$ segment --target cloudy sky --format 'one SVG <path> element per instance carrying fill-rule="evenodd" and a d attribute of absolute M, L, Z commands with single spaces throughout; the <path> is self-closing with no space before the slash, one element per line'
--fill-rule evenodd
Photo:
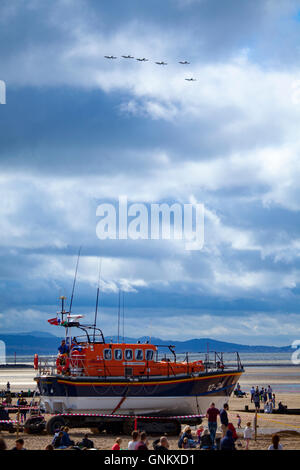
<path fill-rule="evenodd" d="M 73 310 L 91 318 L 95 303 L 99 255 L 102 259 L 100 323 L 107 335 L 115 334 L 119 286 L 125 291 L 126 333 L 129 337 L 149 334 L 168 339 L 207 337 L 243 343 L 285 345 L 300 337 L 300 158 L 300 1 L 289 0 L 81 0 L 0 0 L 0 77 L 7 85 L 7 105 L 0 105 L 0 257 L 0 327 L 2 332 L 39 330 L 61 333 L 46 323 L 56 313 L 59 294 L 70 295 L 78 247 L 83 246 Z M 120 240 L 99 240 L 96 235 L 96 207 L 103 202 L 116 202 L 120 195 L 126 195 L 129 201 L 146 203 L 199 201 L 205 205 L 205 243 L 202 251 L 186 251 L 182 241 Z M 144 63 L 120 58 L 122 54 L 150 58 Z M 160 59 L 169 63 L 165 68 L 154 64 Z M 103 55 L 116 55 L 118 60 L 106 60 Z M 178 60 L 188 60 L 191 65 L 181 66 Z M 196 82 L 186 82 L 185 77 L 196 77 Z"/>

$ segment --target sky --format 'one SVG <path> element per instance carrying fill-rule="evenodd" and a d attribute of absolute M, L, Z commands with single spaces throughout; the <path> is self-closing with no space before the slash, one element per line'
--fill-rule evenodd
<path fill-rule="evenodd" d="M 300 2 L 292 0 L 143 0 L 0 0 L 0 79 L 5 81 L 7 89 L 6 104 L 0 107 L 0 332 L 45 331 L 60 335 L 61 331 L 46 322 L 56 314 L 60 294 L 70 298 L 78 248 L 82 248 L 72 313 L 86 314 L 86 323 L 92 319 L 95 306 L 99 259 L 102 258 L 99 324 L 107 335 L 117 334 L 118 288 L 124 290 L 125 334 L 132 337 L 147 335 L 176 340 L 205 337 L 248 344 L 287 345 L 300 338 L 300 158 L 300 41 Z M 117 202 L 120 195 L 126 195 L 130 203 L 186 203 L 197 201 L 205 206 L 205 241 L 202 251 L 187 251 L 182 240 L 98 240 L 96 208 L 100 203 Z M 126 54 L 149 58 L 149 62 L 121 59 Z M 103 55 L 116 55 L 118 60 L 106 60 Z M 162 60 L 169 64 L 163 67 L 154 64 Z M 179 60 L 188 60 L 190 65 L 179 65 Z M 186 82 L 192 76 L 198 81 Z"/>

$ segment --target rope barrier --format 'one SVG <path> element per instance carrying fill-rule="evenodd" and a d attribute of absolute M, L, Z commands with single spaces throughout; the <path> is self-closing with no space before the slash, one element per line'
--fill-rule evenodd
<path fill-rule="evenodd" d="M 115 415 L 109 414 L 87 413 L 52 413 L 53 416 L 76 416 L 99 417 L 118 418 L 129 419 L 127 418 L 134 419 L 149 419 L 154 420 L 177 419 L 184 419 L 203 418 L 206 416 L 204 415 L 193 415 L 171 416 L 154 416 L 132 415 L 121 415 L 113 414 Z"/>
<path fill-rule="evenodd" d="M 29 411 L 30 410 L 37 410 L 40 408 L 36 407 L 5 407 L 0 409 L 4 410 L 3 409 L 6 411 L 10 412 L 14 412 L 15 410 L 17 413 L 19 409 L 21 411 L 25 410 Z"/>
<path fill-rule="evenodd" d="M 19 421 L 15 420 L 0 420 L 0 423 L 13 423 L 11 424 L 16 423 Z"/>

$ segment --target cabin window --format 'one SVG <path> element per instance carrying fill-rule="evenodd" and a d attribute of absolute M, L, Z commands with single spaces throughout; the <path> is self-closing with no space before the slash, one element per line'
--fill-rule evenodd
<path fill-rule="evenodd" d="M 105 349 L 104 352 L 104 359 L 107 360 L 111 360 L 112 358 L 112 353 L 111 349 Z"/>
<path fill-rule="evenodd" d="M 125 352 L 125 360 L 127 361 L 131 361 L 133 358 L 133 351 L 130 349 L 126 349 Z"/>
<path fill-rule="evenodd" d="M 148 361 L 152 361 L 153 359 L 153 350 L 147 350 L 146 353 L 146 360 Z"/>
<path fill-rule="evenodd" d="M 138 360 L 143 360 L 143 350 L 141 349 L 136 349 L 135 352 L 135 359 Z"/>
<path fill-rule="evenodd" d="M 122 350 L 120 349 L 115 349 L 114 352 L 114 356 L 115 360 L 122 360 Z"/>

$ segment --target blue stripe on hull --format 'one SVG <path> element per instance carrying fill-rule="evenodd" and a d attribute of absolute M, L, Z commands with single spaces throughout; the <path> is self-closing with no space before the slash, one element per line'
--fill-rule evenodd
<path fill-rule="evenodd" d="M 124 396 L 129 397 L 145 397 L 206 396 L 212 395 L 216 396 L 230 396 L 238 380 L 240 375 L 233 372 L 232 374 L 228 373 L 224 376 L 216 374 L 212 374 L 202 377 L 201 380 L 195 378 L 191 380 L 187 379 L 186 381 L 173 379 L 157 381 L 152 384 L 151 380 L 139 383 L 133 383 L 129 381 L 125 384 L 123 379 L 122 385 L 112 385 L 104 383 L 102 379 L 93 379 L 92 383 L 83 379 L 79 380 L 60 376 L 54 376 L 42 377 L 38 379 L 41 395 L 52 397 L 58 396 L 63 397 L 120 397 Z"/>

